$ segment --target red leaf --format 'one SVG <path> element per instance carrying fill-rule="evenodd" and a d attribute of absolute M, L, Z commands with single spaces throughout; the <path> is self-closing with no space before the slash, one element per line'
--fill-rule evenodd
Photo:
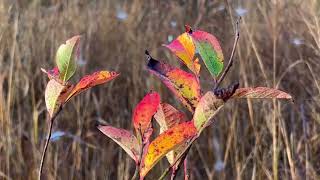
<path fill-rule="evenodd" d="M 98 129 L 107 136 L 113 140 L 125 150 L 131 158 L 133 158 L 136 162 L 137 163 L 139 162 L 140 150 L 139 146 L 140 146 L 136 137 L 130 132 L 124 129 L 117 128 L 110 126 L 99 126 Z"/>
<path fill-rule="evenodd" d="M 289 94 L 280 90 L 266 87 L 257 87 L 255 88 L 241 88 L 237 89 L 232 98 L 268 98 L 285 99 L 292 99 L 292 96 Z"/>
<path fill-rule="evenodd" d="M 199 101 L 201 96 L 200 89 L 200 85 L 197 79 L 193 74 L 189 73 L 186 72 L 180 69 L 176 68 L 164 63 L 154 59 L 146 52 L 147 53 L 149 62 L 147 64 L 149 71 L 161 79 L 164 84 L 176 95 L 189 110 L 191 112 L 193 112 Z"/>
<path fill-rule="evenodd" d="M 149 126 L 152 118 L 152 117 L 156 112 L 158 107 L 160 103 L 160 96 L 159 94 L 155 92 L 150 92 L 152 93 L 148 93 L 137 105 L 134 110 L 133 117 L 133 119 L 132 120 L 135 128 L 139 133 L 139 128 L 141 131 L 143 135 L 145 131 Z"/>
<path fill-rule="evenodd" d="M 192 138 L 197 135 L 197 131 L 193 123 L 194 122 L 188 121 L 175 126 L 172 128 L 165 131 L 161 134 L 153 141 L 152 141 L 148 147 L 145 157 L 143 160 L 142 168 L 140 172 L 140 176 L 143 177 L 147 174 L 154 165 L 164 156 L 169 152 L 175 149 L 183 144 L 188 142 Z"/>
<path fill-rule="evenodd" d="M 198 76 L 199 74 L 200 69 L 201 65 L 200 66 L 198 58 L 194 57 L 195 55 L 195 47 L 191 36 L 187 33 L 183 33 L 170 43 L 170 44 L 164 46 L 166 47 L 178 57 L 192 72 Z"/>
<path fill-rule="evenodd" d="M 82 78 L 76 85 L 66 99 L 66 102 L 70 100 L 70 98 L 77 95 L 94 86 L 98 85 L 103 84 L 115 78 L 119 75 L 119 73 L 106 71 L 99 71 L 89 75 L 88 75 Z"/>

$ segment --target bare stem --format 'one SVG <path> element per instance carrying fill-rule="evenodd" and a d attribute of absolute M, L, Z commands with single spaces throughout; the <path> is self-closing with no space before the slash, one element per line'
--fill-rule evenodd
<path fill-rule="evenodd" d="M 189 180 L 190 175 L 189 172 L 188 164 L 187 155 L 184 161 L 184 180 Z"/>
<path fill-rule="evenodd" d="M 41 180 L 41 177 L 43 168 L 46 155 L 46 154 L 48 147 L 51 137 L 52 133 L 52 129 L 54 121 L 59 113 L 60 113 L 62 109 L 62 105 L 58 110 L 56 114 L 50 119 L 49 128 L 47 135 L 47 136 L 44 148 L 41 159 L 40 166 L 38 173 L 38 180 Z"/>
<path fill-rule="evenodd" d="M 184 159 L 185 158 L 187 153 L 188 153 L 190 148 L 191 148 L 191 146 L 193 143 L 198 137 L 199 136 L 194 136 L 196 137 L 193 137 L 186 147 L 183 150 L 176 158 L 174 162 L 173 162 L 171 166 L 167 167 L 160 177 L 159 176 L 158 180 L 163 180 L 169 172 L 176 164 L 180 159 Z"/>
<path fill-rule="evenodd" d="M 141 145 L 140 148 L 140 153 L 138 163 L 137 161 L 136 166 L 134 174 L 131 179 L 132 180 L 134 180 L 138 178 L 139 174 L 140 165 L 142 160 L 144 146 L 143 141 L 144 141 L 143 138 L 143 134 L 141 130 L 141 124 L 138 132 L 139 134 L 138 138 L 140 138 Z"/>
<path fill-rule="evenodd" d="M 227 67 L 225 68 L 222 74 L 215 85 L 214 89 L 217 89 L 218 88 L 220 84 L 223 80 L 233 64 L 233 59 L 237 44 L 238 44 L 239 36 L 240 36 L 239 29 L 239 24 L 241 20 L 241 18 L 240 16 L 236 23 L 235 32 L 236 30 L 235 34 L 235 38 L 232 51 L 229 59 Z"/>

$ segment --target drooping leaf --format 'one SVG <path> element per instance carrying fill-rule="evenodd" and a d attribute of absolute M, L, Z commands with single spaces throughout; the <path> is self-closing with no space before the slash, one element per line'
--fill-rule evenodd
<path fill-rule="evenodd" d="M 189 111 L 193 112 L 199 101 L 201 96 L 200 90 L 200 86 L 199 82 L 195 76 L 180 69 L 174 67 L 167 64 L 154 59 L 146 52 L 148 60 L 149 60 L 147 66 L 149 71 L 161 79 L 164 84 L 176 95 L 189 110 Z"/>
<path fill-rule="evenodd" d="M 63 98 L 68 91 L 69 93 L 69 90 L 70 86 L 64 85 L 63 85 L 55 80 L 53 79 L 51 79 L 48 83 L 45 90 L 45 99 L 47 110 L 49 113 L 50 117 L 53 117 L 63 103 L 64 102 L 64 98 Z"/>
<path fill-rule="evenodd" d="M 166 47 L 170 50 L 187 66 L 192 72 L 198 76 L 199 74 L 201 65 L 199 63 L 199 59 L 195 57 L 195 47 L 191 36 L 188 35 L 188 33 L 183 33 L 170 43 L 170 44 L 164 46 Z"/>
<path fill-rule="evenodd" d="M 143 164 L 142 168 L 140 172 L 140 176 L 144 177 L 157 162 L 164 156 L 169 152 L 192 139 L 193 137 L 197 135 L 197 131 L 192 121 L 188 121 L 175 126 L 165 131 L 161 134 L 153 141 L 150 144 L 146 152 L 145 158 L 143 160 Z"/>
<path fill-rule="evenodd" d="M 192 31 L 189 26 L 188 28 L 187 26 L 187 32 L 192 36 L 196 49 L 196 53 L 198 53 L 209 71 L 211 75 L 215 77 L 219 75 L 223 69 L 224 63 L 223 65 L 224 58 L 222 50 L 220 45 L 219 42 L 216 37 L 211 34 L 204 31 L 196 30 L 198 31 Z"/>
<path fill-rule="evenodd" d="M 289 94 L 280 90 L 266 87 L 256 87 L 254 88 L 241 88 L 237 89 L 232 98 L 268 98 L 285 99 L 292 99 L 292 96 Z"/>
<path fill-rule="evenodd" d="M 159 107 L 157 112 L 154 116 L 154 117 L 160 126 L 160 134 L 165 131 L 183 122 L 187 121 L 187 118 L 185 114 L 177 110 L 172 106 L 170 104 L 162 103 Z M 184 144 L 182 144 L 182 145 L 175 149 L 176 150 L 171 151 L 168 153 L 166 155 L 168 162 L 172 165 L 175 159 L 180 152 L 184 149 L 186 145 Z M 177 165 L 179 164 L 178 162 Z"/>
<path fill-rule="evenodd" d="M 208 125 L 207 123 L 212 119 L 223 106 L 225 102 L 224 100 L 219 98 L 211 91 L 209 91 L 202 97 L 195 111 L 193 118 L 194 124 L 199 134 L 201 133 L 204 128 Z"/>
<path fill-rule="evenodd" d="M 76 65 L 77 67 L 76 60 L 78 55 L 80 36 L 75 36 L 68 40 L 67 40 L 65 44 L 60 45 L 60 46 L 57 51 L 56 56 L 56 63 L 58 67 L 60 74 L 60 79 L 64 82 L 68 81 L 74 74 L 76 70 Z"/>
<path fill-rule="evenodd" d="M 123 148 L 125 152 L 127 152 L 128 155 L 137 162 L 139 161 L 140 151 L 139 144 L 137 138 L 131 132 L 124 129 L 117 128 L 110 126 L 98 126 L 98 129 L 104 134 L 110 138 Z"/>
<path fill-rule="evenodd" d="M 150 123 L 151 123 L 152 117 L 156 112 L 158 107 L 160 103 L 160 96 L 158 93 L 154 92 L 151 92 L 147 94 L 136 106 L 133 113 L 133 120 L 132 118 L 133 124 L 138 133 L 141 129 L 141 133 L 144 134 L 145 130 L 149 127 Z"/>
<path fill-rule="evenodd" d="M 119 73 L 111 71 L 112 72 L 106 71 L 100 71 L 93 73 L 94 74 L 84 76 L 75 86 L 72 90 L 71 92 L 66 99 L 66 102 L 70 100 L 70 98 L 77 95 L 94 86 L 95 86 L 106 83 L 107 82 L 115 78 L 119 75 Z"/>

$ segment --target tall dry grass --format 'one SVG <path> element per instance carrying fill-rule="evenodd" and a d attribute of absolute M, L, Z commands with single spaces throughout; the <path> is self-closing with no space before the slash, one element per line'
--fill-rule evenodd
<path fill-rule="evenodd" d="M 241 86 L 265 86 L 276 87 L 287 91 L 295 97 L 295 104 L 281 101 L 234 101 L 226 106 L 216 119 L 214 125 L 207 129 L 190 152 L 191 179 L 320 179 L 320 126 L 319 87 L 320 29 L 320 4 L 317 0 L 209 1 L 204 0 L 194 1 L 149 1 L 145 0 L 121 1 L 108 1 L 96 0 L 92 1 L 32 0 L 0 0 L 0 164 L 0 179 L 35 179 L 48 123 L 44 100 L 44 89 L 48 79 L 40 72 L 40 67 L 49 68 L 53 66 L 55 52 L 59 45 L 71 36 L 78 34 L 83 35 L 81 56 L 86 65 L 79 67 L 79 73 L 76 78 L 99 69 L 115 70 L 121 72 L 121 76 L 110 83 L 94 89 L 74 99 L 64 110 L 54 124 L 54 131 L 60 130 L 72 134 L 50 144 L 44 171 L 47 179 L 129 179 L 134 170 L 134 163 L 117 145 L 97 131 L 96 125 L 102 123 L 124 128 L 132 128 L 130 124 L 132 108 L 151 88 L 160 92 L 163 101 L 170 102 L 182 109 L 181 105 L 157 79 L 147 73 L 144 67 L 144 50 L 149 49 L 156 58 L 164 59 L 178 66 L 178 60 L 160 45 L 166 43 L 168 35 L 176 36 L 183 31 L 183 25 L 187 24 L 213 33 L 219 38 L 227 60 L 233 44 L 233 26 L 237 8 L 242 7 L 248 11 L 242 18 L 240 38 L 234 64 L 224 85 L 234 81 L 240 81 Z M 149 175 L 147 179 L 155 179 L 168 164 L 164 159 Z M 202 72 L 202 81 L 204 88 L 208 90 L 211 86 L 208 72 Z M 119 20 L 116 15 L 118 9 L 124 10 L 128 15 L 127 20 Z M 178 22 L 176 27 L 171 25 L 172 20 Z"/>

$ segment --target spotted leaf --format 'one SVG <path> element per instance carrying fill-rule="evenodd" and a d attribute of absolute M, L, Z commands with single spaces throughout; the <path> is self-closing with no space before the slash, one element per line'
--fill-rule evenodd
<path fill-rule="evenodd" d="M 147 128 L 148 129 L 152 119 L 152 116 L 155 114 L 160 103 L 160 96 L 158 93 L 154 92 L 151 92 L 147 94 L 136 106 L 133 113 L 133 117 L 132 121 L 135 128 L 139 133 L 140 129 L 143 134 Z"/>
<path fill-rule="evenodd" d="M 99 126 L 98 129 L 104 134 L 110 138 L 123 148 L 125 152 L 127 152 L 128 155 L 138 163 L 139 162 L 140 150 L 139 146 L 140 146 L 137 139 L 131 132 L 124 129 L 117 128 L 110 126 Z"/>
<path fill-rule="evenodd" d="M 224 100 L 219 98 L 211 91 L 209 91 L 202 97 L 196 109 L 193 117 L 193 121 L 195 126 L 198 131 L 199 135 L 201 133 L 203 129 L 207 126 L 210 121 L 219 111 L 223 106 L 225 102 Z"/>
<path fill-rule="evenodd" d="M 65 101 L 63 97 L 65 97 L 65 94 L 70 91 L 69 90 L 70 86 L 66 85 L 62 85 L 62 84 L 53 79 L 51 79 L 48 83 L 45 90 L 45 101 L 47 109 L 47 110 L 49 113 L 50 117 L 53 117 L 56 113 L 60 107 L 64 102 Z"/>
<path fill-rule="evenodd" d="M 185 114 L 177 110 L 172 106 L 170 104 L 162 103 L 159 107 L 157 112 L 154 116 L 160 127 L 160 133 L 161 133 L 183 122 L 187 121 L 187 118 Z M 175 159 L 180 152 L 185 148 L 185 144 L 183 144 L 177 148 L 173 151 L 171 151 L 168 153 L 166 155 L 168 162 L 172 165 Z M 179 164 L 178 162 L 177 165 Z"/>
<path fill-rule="evenodd" d="M 66 102 L 70 100 L 72 97 L 77 95 L 94 86 L 95 86 L 106 83 L 107 82 L 115 78 L 119 75 L 119 73 L 106 71 L 99 71 L 90 75 L 84 76 L 75 86 L 70 93 L 66 99 Z"/>
<path fill-rule="evenodd" d="M 150 144 L 147 149 L 145 157 L 143 160 L 142 169 L 141 167 L 140 176 L 144 177 L 157 162 L 164 156 L 169 152 L 176 149 L 178 147 L 192 139 L 193 137 L 197 135 L 197 131 L 194 125 L 191 121 L 188 121 L 175 126 L 165 131 L 161 134 L 153 141 Z"/>
<path fill-rule="evenodd" d="M 193 112 L 199 101 L 201 96 L 200 90 L 200 86 L 199 82 L 196 77 L 192 74 L 184 71 L 180 69 L 174 67 L 167 64 L 154 59 L 146 52 L 148 60 L 148 62 L 147 66 L 149 71 L 153 74 L 160 78 L 165 85 L 174 93 L 189 110 L 191 112 Z"/>
<path fill-rule="evenodd" d="M 60 79 L 64 82 L 68 81 L 74 74 L 77 66 L 76 61 L 78 55 L 80 36 L 75 36 L 68 40 L 67 40 L 65 44 L 60 45 L 60 46 L 57 51 L 56 56 L 56 63 L 60 73 Z"/>
<path fill-rule="evenodd" d="M 195 47 L 193 42 L 192 39 L 188 33 L 183 33 L 174 40 L 169 44 L 167 45 L 163 45 L 166 47 L 178 57 L 192 72 L 198 76 L 199 74 L 201 65 L 199 64 L 199 60 L 196 56 L 195 58 Z"/>

